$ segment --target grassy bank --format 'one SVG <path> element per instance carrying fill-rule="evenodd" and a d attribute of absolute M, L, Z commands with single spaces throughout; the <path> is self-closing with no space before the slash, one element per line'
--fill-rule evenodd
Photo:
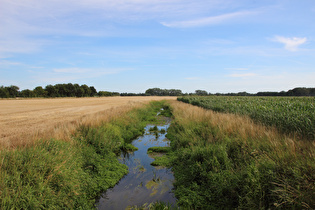
<path fill-rule="evenodd" d="M 178 205 L 185 208 L 196 209 L 220 209 L 225 208 L 229 209 L 236 208 L 254 209 L 283 208 L 315 208 L 315 187 L 314 183 L 315 177 L 314 144 L 309 141 L 295 141 L 288 137 L 279 133 L 275 130 L 256 124 L 249 118 L 228 114 L 217 113 L 194 106 L 175 101 L 172 105 L 174 119 L 168 131 L 167 137 L 171 140 L 171 150 L 168 154 L 175 177 L 175 194 L 178 199 Z"/>
<path fill-rule="evenodd" d="M 119 179 L 127 173 L 127 167 L 118 162 L 116 154 L 122 150 L 135 149 L 129 144 L 132 139 L 142 134 L 145 126 L 148 122 L 154 122 L 156 114 L 163 106 L 164 102 L 152 102 L 152 104 L 132 109 L 128 108 L 124 109 L 114 109 L 109 112 L 109 117 L 105 120 L 97 120 L 97 124 L 91 118 L 91 122 L 87 122 L 78 127 L 72 138 L 65 141 L 61 139 L 50 139 L 40 140 L 28 147 L 21 147 L 14 150 L 3 149 L 0 153 L 0 205 L 1 209 L 37 209 L 50 208 L 61 209 L 65 208 L 70 209 L 93 209 L 95 201 L 99 194 L 117 183 Z"/>

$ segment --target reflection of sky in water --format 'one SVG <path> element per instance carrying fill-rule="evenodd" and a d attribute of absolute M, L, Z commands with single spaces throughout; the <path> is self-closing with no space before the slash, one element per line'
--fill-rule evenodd
<path fill-rule="evenodd" d="M 103 194 L 98 203 L 98 209 L 124 209 L 128 206 L 136 205 L 140 206 L 146 203 L 149 203 L 157 201 L 169 202 L 174 204 L 176 200 L 171 190 L 173 186 L 172 183 L 174 179 L 173 175 L 170 169 L 157 169 L 149 164 L 155 159 L 149 157 L 147 153 L 148 148 L 156 146 L 169 146 L 169 141 L 165 141 L 165 134 L 159 134 L 158 139 L 154 134 L 150 134 L 149 129 L 154 125 L 149 125 L 145 127 L 146 134 L 131 142 L 134 146 L 138 147 L 138 151 L 129 154 L 121 155 L 121 162 L 125 164 L 129 167 L 129 172 L 114 188 L 107 190 L 107 192 Z M 163 129 L 167 130 L 169 124 L 161 126 L 157 126 L 159 130 Z"/>

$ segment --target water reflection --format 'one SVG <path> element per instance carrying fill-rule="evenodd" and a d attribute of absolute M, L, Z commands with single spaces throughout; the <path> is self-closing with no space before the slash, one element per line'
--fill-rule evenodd
<path fill-rule="evenodd" d="M 169 142 L 165 137 L 165 133 L 161 134 L 157 137 L 154 133 L 149 133 L 149 129 L 154 127 L 152 124 L 145 127 L 146 134 L 133 141 L 132 144 L 138 148 L 137 152 L 121 154 L 120 161 L 128 166 L 129 170 L 129 174 L 124 177 L 114 188 L 107 190 L 107 192 L 102 195 L 97 205 L 99 209 L 124 209 L 129 206 L 137 205 L 140 206 L 144 204 L 159 201 L 168 202 L 175 205 L 176 200 L 171 190 L 173 187 L 172 183 L 174 179 L 173 175 L 170 169 L 162 168 L 156 168 L 150 165 L 150 164 L 154 159 L 148 156 L 147 149 L 154 146 L 169 146 Z M 169 124 L 161 126 L 157 126 L 160 131 L 162 129 L 167 130 Z"/>

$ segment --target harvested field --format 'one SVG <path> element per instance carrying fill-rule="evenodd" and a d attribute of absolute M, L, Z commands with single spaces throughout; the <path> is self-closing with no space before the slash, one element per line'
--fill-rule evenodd
<path fill-rule="evenodd" d="M 79 125 L 83 123 L 92 123 L 94 121 L 106 119 L 106 117 L 112 114 L 114 109 L 120 109 L 120 111 L 128 110 L 130 108 L 149 101 L 156 100 L 176 100 L 176 97 L 103 97 L 99 98 L 68 98 L 46 99 L 24 99 L 20 100 L 16 99 L 10 100 L 0 100 L 0 147 L 13 148 L 30 144 L 35 140 L 41 138 L 61 138 L 68 140 L 70 136 Z M 117 115 L 117 110 L 115 112 Z"/>

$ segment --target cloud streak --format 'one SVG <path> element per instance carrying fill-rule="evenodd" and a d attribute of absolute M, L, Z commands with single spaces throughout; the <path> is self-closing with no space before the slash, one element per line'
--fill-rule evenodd
<path fill-rule="evenodd" d="M 303 44 L 307 41 L 307 39 L 306 37 L 302 38 L 295 37 L 289 38 L 281 36 L 275 36 L 273 40 L 273 41 L 281 43 L 283 43 L 286 50 L 294 52 L 295 51 L 297 51 L 299 46 Z"/>
<path fill-rule="evenodd" d="M 240 78 L 246 78 L 256 76 L 258 75 L 254 73 L 245 73 L 243 74 L 232 74 L 228 75 L 229 77 Z"/>
<path fill-rule="evenodd" d="M 161 22 L 161 24 L 167 27 L 183 28 L 196 27 L 200 27 L 204 26 L 220 24 L 225 22 L 234 20 L 238 18 L 241 18 L 259 13 L 256 11 L 240 11 L 238 12 L 228 13 L 216 16 L 207 17 L 203 18 L 196 19 L 183 21 L 163 22 Z"/>
<path fill-rule="evenodd" d="M 94 77 L 103 75 L 116 74 L 121 72 L 124 71 L 130 70 L 131 69 L 123 68 L 79 68 L 76 67 L 72 68 L 59 68 L 53 69 L 53 72 L 57 74 L 61 73 L 61 74 L 65 73 L 70 74 L 85 75 L 89 77 Z"/>
<path fill-rule="evenodd" d="M 187 77 L 189 78 L 185 78 L 185 80 L 201 80 L 203 78 L 197 77 Z"/>

